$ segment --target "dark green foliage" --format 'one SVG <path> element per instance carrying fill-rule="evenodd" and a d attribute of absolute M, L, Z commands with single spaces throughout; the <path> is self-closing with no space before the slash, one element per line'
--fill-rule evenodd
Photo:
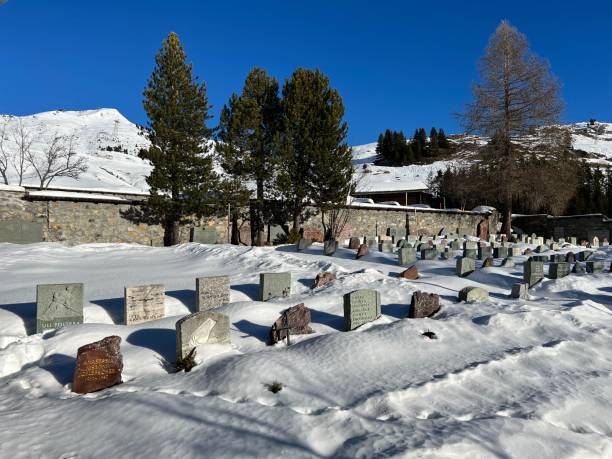
<path fill-rule="evenodd" d="M 190 372 L 196 365 L 195 359 L 196 353 L 196 348 L 194 347 L 186 356 L 182 358 L 178 358 L 175 364 L 175 368 L 177 372 L 183 371 Z"/>
<path fill-rule="evenodd" d="M 278 95 L 278 82 L 260 68 L 254 68 L 247 77 L 241 95 L 232 95 L 228 103 L 222 108 L 217 136 L 220 142 L 217 147 L 222 166 L 226 172 L 235 179 L 228 189 L 235 191 L 231 198 L 236 201 L 235 192 L 240 191 L 241 200 L 234 204 L 245 206 L 248 202 L 248 193 L 244 182 L 251 180 L 256 183 L 256 198 L 251 221 L 255 245 L 263 245 L 264 226 L 270 215 L 265 199 L 278 160 L 275 142 L 279 132 L 280 122 L 280 103 Z"/>
<path fill-rule="evenodd" d="M 212 168 L 212 159 L 206 155 L 208 148 L 206 142 L 212 132 L 206 127 L 209 107 L 204 83 L 200 83 L 192 75 L 192 66 L 186 62 L 186 57 L 177 35 L 171 32 L 155 58 L 156 64 L 144 93 L 144 108 L 148 116 L 150 127 L 149 137 L 151 144 L 148 150 L 142 150 L 138 156 L 151 162 L 153 169 L 146 181 L 150 187 L 150 197 L 143 203 L 146 209 L 164 228 L 164 244 L 169 245 L 179 243 L 179 225 L 210 214 L 214 212 L 211 196 L 216 184 L 217 177 Z"/>
<path fill-rule="evenodd" d="M 265 387 L 271 392 L 275 394 L 279 392 L 283 389 L 283 384 L 279 382 L 275 381 L 274 382 L 270 384 L 266 384 Z"/>
<path fill-rule="evenodd" d="M 603 172 L 598 165 L 594 168 L 584 161 L 582 161 L 578 170 L 578 177 L 579 183 L 577 191 L 570 204 L 569 212 L 572 214 L 583 214 L 600 213 L 608 216 L 612 216 L 612 168 L 608 168 Z"/>
<path fill-rule="evenodd" d="M 384 158 L 385 162 L 394 165 L 408 165 L 414 163 L 414 158 L 411 145 L 410 145 L 402 132 L 391 131 L 387 129 L 384 134 L 381 134 L 377 143 L 376 152 Z"/>
<path fill-rule="evenodd" d="M 281 160 L 276 182 L 279 200 L 287 203 L 293 220 L 293 228 L 297 228 L 304 219 L 307 205 L 311 201 L 320 211 L 344 204 L 353 187 L 352 177 L 351 150 L 345 141 L 348 128 L 343 120 L 344 108 L 342 100 L 338 92 L 329 86 L 329 79 L 319 71 L 298 68 L 285 83 L 282 92 L 282 130 L 279 141 Z"/>
<path fill-rule="evenodd" d="M 450 148 L 450 144 L 443 129 L 441 127 L 438 131 L 438 147 L 441 149 L 448 149 Z"/>
<path fill-rule="evenodd" d="M 382 158 L 381 163 L 386 165 L 399 166 L 431 162 L 437 157 L 451 153 L 451 146 L 442 128 L 438 132 L 435 128 L 431 128 L 429 139 L 428 139 L 424 128 L 417 128 L 411 141 L 409 143 L 401 130 L 398 132 L 387 129 L 384 133 L 379 135 L 377 144 L 376 151 Z"/>

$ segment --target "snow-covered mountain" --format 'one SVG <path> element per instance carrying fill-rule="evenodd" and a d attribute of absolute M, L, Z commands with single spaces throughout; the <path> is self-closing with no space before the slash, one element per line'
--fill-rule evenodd
<path fill-rule="evenodd" d="M 19 117 L 0 114 L 0 133 L 6 123 L 4 147 L 11 155 L 17 150 L 12 131 L 21 123 L 34 139 L 32 151 L 41 153 L 49 139 L 58 136 L 74 136 L 75 145 L 78 155 L 86 158 L 88 169 L 78 180 L 64 177 L 54 180 L 52 187 L 106 190 L 121 192 L 146 192 L 148 188 L 145 179 L 151 169 L 151 165 L 137 156 L 138 151 L 149 145 L 144 128 L 129 121 L 117 109 L 98 109 L 83 111 L 54 111 Z M 375 142 L 353 147 L 355 174 L 359 191 L 413 190 L 426 188 L 429 175 L 447 167 L 450 161 L 438 161 L 431 164 L 400 167 L 386 167 L 373 164 L 376 158 Z M 612 123 L 577 123 L 570 125 L 573 135 L 574 147 L 589 154 L 589 161 L 612 165 Z M 25 175 L 24 185 L 35 185 L 39 184 L 32 170 Z M 12 186 L 17 182 L 16 173 L 9 167 L 9 181 Z"/>

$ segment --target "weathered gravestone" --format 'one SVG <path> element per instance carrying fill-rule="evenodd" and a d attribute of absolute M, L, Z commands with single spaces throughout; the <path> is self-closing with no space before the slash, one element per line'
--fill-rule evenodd
<path fill-rule="evenodd" d="M 399 239 L 407 237 L 406 236 L 406 229 L 404 228 L 388 228 L 387 232 L 389 236 L 393 237 L 394 239 L 392 240 L 396 241 Z"/>
<path fill-rule="evenodd" d="M 375 237 L 366 237 L 365 240 L 365 244 L 367 244 L 368 248 L 374 248 L 374 250 L 377 246 L 377 238 Z"/>
<path fill-rule="evenodd" d="M 494 261 L 493 257 L 488 257 L 483 261 L 482 268 L 486 268 L 493 267 L 494 265 Z"/>
<path fill-rule="evenodd" d="M 435 260 L 437 255 L 437 250 L 434 248 L 429 248 L 421 250 L 421 260 Z"/>
<path fill-rule="evenodd" d="M 338 244 L 336 240 L 326 240 L 328 241 L 324 241 L 324 255 L 329 256 L 331 256 L 336 252 Z"/>
<path fill-rule="evenodd" d="M 196 278 L 196 307 L 197 311 L 202 311 L 218 307 L 224 304 L 229 303 L 230 299 L 230 280 L 229 276 L 216 276 L 212 277 L 206 277 Z"/>
<path fill-rule="evenodd" d="M 576 246 L 577 244 L 577 238 L 575 237 L 570 237 L 569 240 L 570 244 Z"/>
<path fill-rule="evenodd" d="M 586 250 L 584 251 L 578 252 L 576 255 L 577 260 L 582 262 L 586 261 L 592 256 L 593 252 L 591 251 Z"/>
<path fill-rule="evenodd" d="M 477 243 L 474 241 L 467 240 L 469 241 L 465 241 L 463 245 L 464 250 L 467 249 L 472 250 L 476 250 L 477 248 Z"/>
<path fill-rule="evenodd" d="M 465 277 L 469 275 L 475 271 L 475 259 L 468 257 L 463 257 L 456 260 L 456 275 L 460 277 Z"/>
<path fill-rule="evenodd" d="M 586 264 L 586 269 L 587 273 L 598 273 L 603 272 L 604 268 L 604 262 L 602 261 L 587 261 Z"/>
<path fill-rule="evenodd" d="M 416 266 L 411 266 L 411 267 L 405 270 L 399 274 L 399 277 L 404 279 L 411 280 L 415 280 L 419 278 L 418 270 L 417 270 Z"/>
<path fill-rule="evenodd" d="M 547 245 L 543 244 L 539 245 L 538 245 L 535 250 L 536 253 L 543 253 L 549 251 L 549 247 Z"/>
<path fill-rule="evenodd" d="M 124 294 L 124 316 L 126 325 L 131 325 L 164 318 L 165 314 L 165 290 L 164 285 L 158 284 L 149 285 L 130 287 L 125 287 Z"/>
<path fill-rule="evenodd" d="M 356 257 L 358 259 L 365 256 L 369 255 L 369 246 L 366 244 L 361 244 L 357 252 Z"/>
<path fill-rule="evenodd" d="M 350 331 L 364 324 L 375 320 L 381 316 L 381 305 L 380 292 L 368 289 L 361 289 L 344 295 L 344 309 L 345 331 Z"/>
<path fill-rule="evenodd" d="M 440 310 L 439 297 L 437 294 L 421 292 L 422 291 L 415 291 L 412 296 L 411 302 L 408 314 L 408 318 L 423 318 L 430 317 Z"/>
<path fill-rule="evenodd" d="M 289 297 L 291 286 L 291 273 L 287 272 L 281 273 L 260 273 L 260 301 L 267 301 L 274 298 L 285 297 Z"/>
<path fill-rule="evenodd" d="M 513 258 L 509 257 L 507 257 L 502 260 L 501 267 L 509 268 L 513 268 L 515 265 Z"/>
<path fill-rule="evenodd" d="M 335 280 L 336 280 L 336 276 L 334 273 L 328 272 L 320 272 L 322 273 L 318 273 L 311 288 L 313 289 L 316 288 L 321 287 Z"/>
<path fill-rule="evenodd" d="M 523 280 L 528 286 L 530 288 L 535 285 L 543 279 L 544 275 L 544 266 L 543 262 L 539 261 L 526 261 L 523 266 L 524 271 L 523 276 Z"/>
<path fill-rule="evenodd" d="M 494 258 L 507 258 L 509 255 L 509 248 L 507 247 L 498 247 L 494 249 Z"/>
<path fill-rule="evenodd" d="M 416 250 L 411 248 L 401 248 L 398 252 L 398 264 L 401 266 L 407 266 L 416 263 Z"/>
<path fill-rule="evenodd" d="M 510 249 L 509 256 L 513 257 L 520 256 L 522 255 L 522 251 L 520 247 L 511 247 Z"/>
<path fill-rule="evenodd" d="M 302 252 L 312 245 L 312 240 L 310 239 L 300 238 L 298 241 L 297 246 L 297 250 L 298 252 Z"/>
<path fill-rule="evenodd" d="M 315 332 L 310 326 L 311 318 L 310 310 L 302 303 L 285 310 L 272 326 L 269 337 L 269 344 L 273 345 L 292 335 L 310 334 Z"/>
<path fill-rule="evenodd" d="M 37 313 L 36 314 L 36 332 L 40 333 L 46 330 L 72 325 L 83 324 L 83 311 L 84 287 L 82 283 L 75 283 L 73 284 L 41 284 L 37 285 L 36 294 Z"/>
<path fill-rule="evenodd" d="M 379 251 L 385 253 L 393 253 L 394 245 L 392 241 L 386 240 L 379 243 Z"/>
<path fill-rule="evenodd" d="M 405 239 L 401 239 L 397 242 L 396 246 L 397 248 L 412 247 L 410 243 L 408 243 Z"/>
<path fill-rule="evenodd" d="M 451 250 L 460 250 L 462 249 L 462 245 L 460 240 L 456 239 L 451 242 Z"/>
<path fill-rule="evenodd" d="M 570 263 L 575 263 L 576 261 L 576 257 L 574 253 L 572 252 L 567 252 L 565 256 L 565 261 L 569 262 Z"/>
<path fill-rule="evenodd" d="M 533 255 L 527 260 L 529 261 L 533 261 L 548 262 L 549 260 L 549 256 L 547 255 Z"/>
<path fill-rule="evenodd" d="M 591 247 L 596 248 L 600 247 L 599 246 L 599 238 L 596 236 L 594 236 L 591 240 Z"/>
<path fill-rule="evenodd" d="M 464 249 L 463 252 L 463 257 L 466 258 L 471 258 L 475 260 L 477 257 L 478 251 L 475 249 Z"/>
<path fill-rule="evenodd" d="M 119 384 L 123 381 L 121 377 L 123 367 L 122 356 L 120 350 L 121 337 L 117 336 L 109 336 L 99 341 L 85 345 L 79 348 L 77 352 L 76 364 L 73 379 L 72 391 L 77 393 L 84 394 L 98 391 Z"/>
<path fill-rule="evenodd" d="M 472 302 L 477 301 L 484 301 L 488 300 L 489 296 L 487 291 L 479 287 L 466 287 L 461 289 L 458 296 L 460 301 Z"/>
<path fill-rule="evenodd" d="M 216 244 L 217 240 L 217 232 L 215 229 L 198 227 L 192 227 L 190 234 L 190 241 L 193 242 L 203 244 Z"/>
<path fill-rule="evenodd" d="M 483 219 L 478 223 L 477 228 L 477 236 L 482 240 L 488 240 L 489 236 L 489 225 L 488 220 L 484 219 Z"/>
<path fill-rule="evenodd" d="M 443 252 L 440 253 L 440 258 L 446 260 L 453 258 L 454 256 L 453 252 L 447 247 L 446 247 Z"/>
<path fill-rule="evenodd" d="M 183 359 L 195 348 L 202 345 L 211 344 L 231 344 L 230 327 L 230 321 L 227 315 L 211 311 L 199 311 L 181 318 L 175 325 L 176 331 L 176 354 L 177 360 Z"/>
<path fill-rule="evenodd" d="M 571 270 L 571 264 L 567 262 L 563 261 L 564 262 L 554 262 L 550 264 L 549 269 L 549 277 L 552 279 L 556 279 L 564 277 L 570 274 Z"/>
<path fill-rule="evenodd" d="M 349 249 L 353 250 L 357 250 L 359 248 L 360 244 L 360 238 L 356 237 L 351 237 L 349 241 Z"/>
<path fill-rule="evenodd" d="M 549 258 L 550 262 L 565 262 L 565 255 L 561 254 L 551 254 Z"/>
<path fill-rule="evenodd" d="M 492 256 L 492 247 L 486 246 L 481 246 L 479 247 L 478 248 L 478 259 L 483 260 Z"/>
<path fill-rule="evenodd" d="M 527 298 L 528 292 L 528 285 L 524 283 L 516 283 L 512 285 L 511 296 L 513 298 L 523 298 L 521 299 Z"/>

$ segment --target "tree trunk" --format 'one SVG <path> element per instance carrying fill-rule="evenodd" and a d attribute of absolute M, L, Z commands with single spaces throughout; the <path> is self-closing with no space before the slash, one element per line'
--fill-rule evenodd
<path fill-rule="evenodd" d="M 263 180 L 258 180 L 257 187 L 257 192 L 255 213 L 256 237 L 255 241 L 255 245 L 262 246 L 264 242 L 264 231 L 263 212 L 264 190 Z"/>
<path fill-rule="evenodd" d="M 506 235 L 509 240 L 512 232 L 511 227 L 512 204 L 511 200 L 507 200 L 502 211 L 502 228 L 501 232 Z"/>
<path fill-rule="evenodd" d="M 239 245 L 240 243 L 239 231 L 238 222 L 238 217 L 237 212 L 232 212 L 231 233 L 231 244 L 235 245 Z"/>
<path fill-rule="evenodd" d="M 170 246 L 175 245 L 180 243 L 180 225 L 178 220 L 168 219 L 164 226 L 164 246 Z"/>

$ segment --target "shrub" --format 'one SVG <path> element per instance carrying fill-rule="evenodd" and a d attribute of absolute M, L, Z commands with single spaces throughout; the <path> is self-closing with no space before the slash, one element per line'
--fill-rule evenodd
<path fill-rule="evenodd" d="M 275 381 L 273 383 L 265 385 L 267 389 L 271 392 L 275 394 L 279 392 L 283 389 L 283 384 L 279 382 Z"/>
<path fill-rule="evenodd" d="M 196 348 L 194 347 L 186 356 L 182 358 L 178 358 L 175 365 L 176 371 L 178 372 L 182 371 L 189 372 L 196 366 L 195 358 L 196 354 Z"/>

